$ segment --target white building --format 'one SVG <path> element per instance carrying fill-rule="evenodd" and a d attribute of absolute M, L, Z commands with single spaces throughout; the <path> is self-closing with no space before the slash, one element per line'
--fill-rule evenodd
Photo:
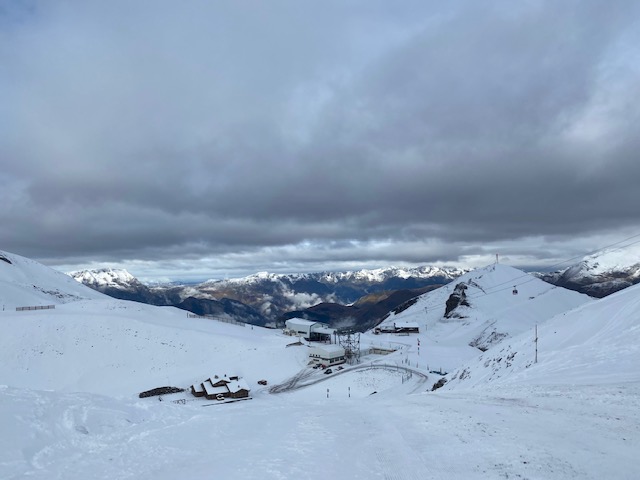
<path fill-rule="evenodd" d="M 310 338 L 313 325 L 319 325 L 318 322 L 314 322 L 307 320 L 299 318 L 292 318 L 285 321 L 286 329 L 294 333 L 294 334 L 302 336 L 306 338 Z"/>
<path fill-rule="evenodd" d="M 311 361 L 317 364 L 321 364 L 326 366 L 330 366 L 345 363 L 346 358 L 345 355 L 345 349 L 339 345 L 331 344 L 329 345 L 324 345 L 311 347 L 309 353 L 309 357 Z"/>
<path fill-rule="evenodd" d="M 324 324 L 319 322 L 315 322 L 299 318 L 293 318 L 285 321 L 286 330 L 291 334 L 300 336 L 311 341 L 318 341 L 331 342 L 332 336 L 335 332 L 335 329 L 329 328 Z"/>

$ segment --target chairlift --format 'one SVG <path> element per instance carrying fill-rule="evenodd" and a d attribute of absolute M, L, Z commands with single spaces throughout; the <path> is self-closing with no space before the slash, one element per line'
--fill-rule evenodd
<path fill-rule="evenodd" d="M 518 295 L 518 291 L 515 285 L 512 292 L 513 295 Z"/>

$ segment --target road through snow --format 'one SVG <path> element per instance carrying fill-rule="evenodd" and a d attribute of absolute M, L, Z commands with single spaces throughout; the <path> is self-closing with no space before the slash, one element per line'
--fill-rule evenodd
<path fill-rule="evenodd" d="M 324 371 L 311 368 L 305 368 L 292 377 L 279 384 L 273 386 L 269 388 L 269 393 L 275 394 L 293 391 L 320 383 L 330 381 L 337 377 L 350 374 L 361 371 L 372 370 L 383 370 L 395 372 L 403 372 L 411 376 L 416 375 L 417 379 L 415 383 L 415 387 L 410 393 L 414 393 L 420 390 L 425 389 L 429 376 L 423 372 L 412 368 L 396 364 L 384 363 L 370 363 L 362 365 L 358 365 L 346 368 L 342 370 L 335 370 L 330 374 L 325 374 Z M 316 375 L 320 373 L 323 375 Z"/>

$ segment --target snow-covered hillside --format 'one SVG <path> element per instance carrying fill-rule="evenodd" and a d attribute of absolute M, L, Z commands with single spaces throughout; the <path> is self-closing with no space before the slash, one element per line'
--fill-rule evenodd
<path fill-rule="evenodd" d="M 449 284 L 421 296 L 416 303 L 398 314 L 391 314 L 381 325 L 416 323 L 427 333 L 421 346 L 421 358 L 431 367 L 448 371 L 458 366 L 465 360 L 474 357 L 491 346 L 531 328 L 537 323 L 581 305 L 594 301 L 588 296 L 551 285 L 519 270 L 505 265 L 496 264 L 467 273 Z M 448 301 L 460 292 L 462 302 L 445 316 Z"/>
<path fill-rule="evenodd" d="M 282 378 L 299 370 L 307 358 L 298 351 L 283 348 L 292 340 L 274 336 L 270 330 L 228 324 L 211 320 L 188 318 L 186 312 L 170 307 L 155 307 L 133 302 L 106 299 L 68 303 L 53 310 L 26 312 L 6 312 L 3 318 L 4 335 L 0 338 L 0 352 L 11 352 L 5 356 L 0 353 L 0 382 L 17 387 L 130 396 L 155 387 L 174 384 L 186 386 L 200 378 L 207 378 L 214 372 L 243 375 L 255 381 L 270 376 L 273 370 Z"/>
<path fill-rule="evenodd" d="M 348 478 L 414 480 L 425 478 L 470 479 L 528 478 L 533 479 L 636 479 L 640 474 L 636 458 L 640 445 L 640 374 L 632 367 L 638 364 L 638 290 L 631 290 L 598 302 L 533 280 L 516 270 L 499 266 L 470 273 L 465 279 L 469 306 L 458 308 L 458 317 L 443 318 L 445 305 L 455 286 L 443 287 L 387 321 L 414 321 L 427 328 L 418 335 L 401 336 L 362 334 L 362 345 L 397 349 L 389 355 L 363 355 L 361 364 L 328 374 L 307 367 L 307 346 L 286 346 L 295 340 L 279 331 L 188 317 L 183 311 L 106 298 L 98 294 L 92 299 L 68 296 L 52 310 L 0 311 L 0 478 L 172 480 L 176 478 L 302 479 Z M 540 323 L 540 362 L 513 372 L 511 381 L 482 383 L 480 350 L 467 344 L 489 325 L 514 336 L 485 353 L 484 363 L 508 344 L 531 348 L 531 338 L 516 337 L 516 329 L 529 329 L 535 320 Z M 213 375 L 240 374 L 251 387 L 251 401 L 225 404 L 193 397 L 188 392 L 138 399 L 137 392 L 165 385 L 184 387 Z M 33 286 L 64 292 L 70 278 L 7 253 L 7 258 L 22 266 L 11 275 L 0 263 L 4 283 L 19 300 L 32 299 Z M 452 372 L 465 361 L 475 366 L 469 379 L 476 388 L 467 389 L 462 382 L 430 393 L 431 385 L 441 377 L 427 370 L 444 366 Z M 290 386 L 303 379 L 309 386 L 272 395 L 271 385 Z M 549 322 L 562 321 L 562 330 L 543 320 L 574 304 L 582 306 Z M 621 375 L 605 373 L 615 366 L 615 359 L 626 362 Z M 520 294 L 510 293 L 515 283 Z M 256 383 L 264 378 L 269 386 Z"/>
<path fill-rule="evenodd" d="M 640 282 L 640 245 L 631 245 L 622 248 L 605 250 L 585 257 L 578 263 L 562 270 L 556 272 L 544 274 L 538 274 L 539 277 L 554 284 L 586 293 L 592 296 L 600 298 Z"/>
<path fill-rule="evenodd" d="M 93 299 L 106 298 L 105 296 L 77 282 L 69 276 L 46 267 L 39 263 L 16 254 L 0 251 L 0 300 L 5 310 L 13 310 L 17 307 L 52 305 L 57 305 L 81 299 Z"/>
<path fill-rule="evenodd" d="M 537 326 L 538 351 L 536 364 L 535 329 L 530 329 L 518 336 L 495 347 L 451 374 L 450 379 L 445 388 L 475 387 L 484 388 L 494 383 L 541 384 L 563 385 L 570 379 L 571 384 L 623 384 L 640 380 L 640 285 L 636 285 L 595 302 L 590 303 L 542 322 Z"/>

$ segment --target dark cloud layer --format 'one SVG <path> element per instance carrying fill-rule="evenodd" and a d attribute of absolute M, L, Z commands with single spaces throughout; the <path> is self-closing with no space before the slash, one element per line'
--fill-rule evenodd
<path fill-rule="evenodd" d="M 0 247 L 63 267 L 109 263 L 138 268 L 143 276 L 165 275 L 186 277 L 243 274 L 261 269 L 285 271 L 326 269 L 402 263 L 479 263 L 502 251 L 521 264 L 544 264 L 588 250 L 639 228 L 640 128 L 640 7 L 633 1 L 429 2 L 350 2 L 122 1 L 108 2 L 0 0 L 0 222 Z"/>

